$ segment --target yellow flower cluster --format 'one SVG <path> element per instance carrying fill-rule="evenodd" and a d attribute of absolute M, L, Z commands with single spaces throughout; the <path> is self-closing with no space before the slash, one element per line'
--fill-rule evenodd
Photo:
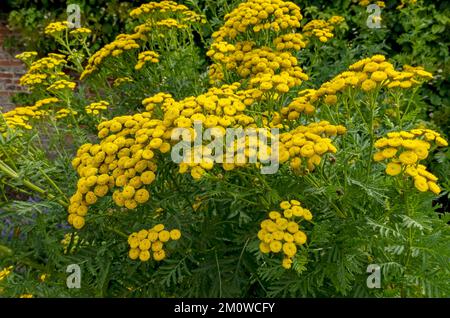
<path fill-rule="evenodd" d="M 164 19 L 160 21 L 157 21 L 155 25 L 158 27 L 162 27 L 178 29 L 183 29 L 189 27 L 185 24 L 182 24 L 177 21 L 177 20 L 170 18 L 166 19 Z M 161 35 L 165 36 L 162 34 L 161 34 Z"/>
<path fill-rule="evenodd" d="M 169 152 L 171 148 L 173 128 L 187 128 L 191 136 L 182 136 L 183 140 L 192 142 L 195 136 L 194 123 L 202 123 L 204 128 L 212 128 L 224 135 L 226 128 L 258 128 L 255 118 L 246 114 L 247 105 L 251 105 L 255 99 L 261 97 L 261 90 L 239 90 L 241 85 L 235 84 L 214 87 L 205 93 L 195 97 L 191 96 L 179 101 L 174 100 L 170 94 L 159 93 L 142 101 L 147 111 L 133 116 L 122 116 L 103 122 L 98 126 L 100 143 L 96 145 L 87 144 L 80 148 L 72 164 L 80 176 L 77 191 L 71 199 L 69 222 L 77 228 L 83 227 L 88 205 L 96 204 L 97 198 L 104 196 L 115 187 L 123 189 L 114 191 L 113 200 L 118 206 L 133 209 L 147 201 L 150 195 L 148 191 L 141 187 L 151 184 L 155 178 L 156 165 L 153 159 L 156 151 L 163 154 Z M 280 138 L 280 162 L 291 160 L 291 167 L 300 168 L 300 158 L 307 158 L 306 165 L 310 171 L 320 163 L 320 159 L 325 153 L 337 151 L 328 137 L 346 132 L 344 127 L 330 125 L 327 121 L 298 127 L 291 132 L 282 134 Z M 194 179 L 200 179 L 206 172 L 214 168 L 214 161 L 210 157 L 212 149 L 202 146 L 187 154 L 187 162 L 179 163 L 179 173 L 190 173 Z M 225 147 L 221 165 L 226 172 L 246 165 L 250 162 L 249 158 L 256 155 L 261 159 L 270 156 L 270 147 L 259 146 L 259 153 L 251 149 L 246 149 L 244 162 L 237 162 L 240 140 L 236 140 L 231 147 L 235 162 L 226 162 L 226 155 L 229 148 Z M 282 117 L 274 115 L 271 122 L 267 117 L 262 119 L 262 127 L 274 127 Z M 202 161 L 190 160 L 198 152 L 202 153 Z M 246 147 L 255 146 L 247 139 L 243 141 Z M 160 114 L 160 119 L 153 118 L 154 110 L 160 110 L 154 114 Z M 268 135 L 266 139 L 271 140 L 272 136 Z"/>
<path fill-rule="evenodd" d="M 98 127 L 99 144 L 81 146 L 73 163 L 80 178 L 69 208 L 69 222 L 77 228 L 83 227 L 87 208 L 116 187 L 112 197 L 117 206 L 133 209 L 149 200 L 150 194 L 144 187 L 154 181 L 157 167 L 153 159 L 156 155 L 168 153 L 176 140 L 171 139 L 175 128 L 185 128 L 181 139 L 192 144 L 197 133 L 193 127 L 201 122 L 203 129 L 212 128 L 223 137 L 227 128 L 275 128 L 290 129 L 282 121 L 282 115 L 276 110 L 253 110 L 255 102 L 277 97 L 281 93 L 285 93 L 308 78 L 297 65 L 298 61 L 288 50 L 304 46 L 300 34 L 290 34 L 277 34 L 273 43 L 275 49 L 269 47 L 257 48 L 254 42 L 242 41 L 233 44 L 220 40 L 218 35 L 209 52 L 209 56 L 237 73 L 240 78 L 247 79 L 250 86 L 244 90 L 239 82 L 210 88 L 206 93 L 176 101 L 170 94 L 159 93 L 141 101 L 147 111 L 131 116 L 122 116 L 101 123 Z M 289 162 L 295 171 L 302 171 L 302 158 L 306 159 L 304 164 L 310 172 L 320 162 L 322 156 L 329 152 L 337 152 L 329 137 L 345 133 L 345 127 L 331 125 L 326 121 L 296 128 L 279 136 L 273 136 L 265 130 L 267 144 L 252 140 L 246 135 L 230 145 L 224 145 L 223 159 L 212 155 L 213 149 L 204 145 L 194 148 L 184 154 L 185 162 L 179 163 L 179 173 L 189 173 L 195 179 L 199 179 L 219 161 L 224 170 L 228 171 L 247 166 L 256 158 L 262 161 L 272 158 L 271 147 L 266 145 L 275 143 L 274 137 L 280 137 L 280 162 Z M 300 11 L 296 5 L 282 1 L 248 1 L 242 8 L 252 14 L 252 6 L 257 4 L 268 15 L 265 19 L 288 23 L 287 30 L 299 27 Z M 303 107 L 292 103 L 297 112 L 311 113 L 315 110 L 313 106 Z M 228 17 L 237 19 L 242 14 L 236 9 Z M 142 25 L 134 32 L 145 32 L 146 25 Z M 276 50 L 276 45 L 283 45 L 282 51 Z M 224 28 L 232 27 L 227 19 Z M 271 4 L 273 11 L 267 9 L 266 4 Z M 244 159 L 238 157 L 244 149 Z"/>
<path fill-rule="evenodd" d="M 82 28 L 77 28 L 69 32 L 71 35 L 80 36 L 87 36 L 91 34 L 92 32 L 89 28 L 85 28 L 81 27 Z"/>
<path fill-rule="evenodd" d="M 61 119 L 65 118 L 69 116 L 72 116 L 77 115 L 77 112 L 73 110 L 66 108 L 62 108 L 58 110 L 55 115 L 55 119 Z"/>
<path fill-rule="evenodd" d="M 134 260 L 138 259 L 143 262 L 150 260 L 152 255 L 155 261 L 162 261 L 167 256 L 163 245 L 171 240 L 175 241 L 180 239 L 181 235 L 181 231 L 177 229 L 169 230 L 171 231 L 165 230 L 164 224 L 158 224 L 148 230 L 143 229 L 143 230 L 131 234 L 128 239 L 128 243 L 130 247 L 129 256 L 130 259 Z M 149 254 L 153 251 L 153 255 Z"/>
<path fill-rule="evenodd" d="M 338 126 L 332 125 L 326 121 L 322 121 L 317 123 L 312 123 L 307 126 L 300 126 L 290 131 L 280 135 L 279 160 L 281 164 L 289 161 L 291 169 L 295 172 L 306 172 L 301 170 L 302 166 L 302 159 L 306 159 L 306 167 L 309 171 L 313 171 L 321 162 L 321 157 L 328 153 L 336 153 L 337 151 L 336 147 L 332 144 L 332 140 L 328 137 L 339 135 L 346 133 L 346 127 L 339 125 Z"/>
<path fill-rule="evenodd" d="M 21 298 L 33 298 L 35 297 L 31 294 L 22 294 L 18 297 Z"/>
<path fill-rule="evenodd" d="M 44 33 L 47 35 L 56 36 L 69 29 L 69 23 L 66 21 L 59 21 L 57 22 L 53 22 L 46 26 Z"/>
<path fill-rule="evenodd" d="M 138 63 L 135 65 L 135 69 L 138 70 L 142 69 L 146 62 L 154 63 L 158 63 L 159 61 L 159 54 L 153 51 L 146 51 L 139 53 L 138 59 Z"/>
<path fill-rule="evenodd" d="M 345 20 L 345 18 L 341 16 L 331 16 L 333 17 L 329 18 L 327 22 L 332 25 L 337 25 L 343 23 Z"/>
<path fill-rule="evenodd" d="M 0 271 L 0 281 L 4 280 L 6 277 L 10 275 L 13 269 L 13 266 L 8 266 L 10 267 L 7 267 Z"/>
<path fill-rule="evenodd" d="M 302 81 L 309 79 L 308 77 L 297 64 L 299 63 L 296 58 L 289 52 L 283 52 L 273 51 L 269 49 L 255 49 L 244 56 L 242 63 L 237 69 L 237 72 L 244 78 L 248 77 L 244 74 L 249 73 L 251 76 L 250 82 L 250 87 L 258 88 L 265 92 L 274 90 L 279 93 L 287 93 L 292 87 L 301 85 Z"/>
<path fill-rule="evenodd" d="M 289 33 L 277 37 L 273 40 L 273 44 L 275 47 L 277 51 L 298 51 L 306 47 L 306 42 L 304 39 L 303 35 L 299 33 Z"/>
<path fill-rule="evenodd" d="M 266 47 L 252 49 L 252 43 L 246 42 L 240 42 L 235 45 L 229 44 L 225 42 L 214 43 L 208 54 L 213 58 L 214 62 L 218 63 L 224 67 L 217 65 L 210 70 L 210 77 L 212 82 L 220 82 L 224 77 L 224 70 L 236 72 L 238 76 L 244 79 L 249 78 L 249 87 L 259 89 L 264 92 L 270 92 L 287 93 L 292 87 L 300 85 L 304 81 L 309 78 L 298 65 L 298 61 L 290 52 L 284 51 L 279 51 Z M 283 50 L 285 45 L 281 42 L 277 44 L 283 45 Z"/>
<path fill-rule="evenodd" d="M 109 102 L 102 100 L 101 101 L 92 103 L 84 108 L 87 114 L 98 115 L 99 115 L 101 111 L 106 110 L 107 110 L 109 105 L 110 105 Z"/>
<path fill-rule="evenodd" d="M 396 8 L 397 9 L 401 9 L 407 5 L 411 5 L 411 4 L 413 5 L 417 3 L 417 0 L 401 0 L 400 6 L 399 4 Z"/>
<path fill-rule="evenodd" d="M 15 58 L 16 58 L 26 63 L 27 63 L 33 60 L 38 54 L 38 53 L 34 51 L 30 51 L 28 52 L 23 52 L 15 56 Z"/>
<path fill-rule="evenodd" d="M 378 87 L 386 87 L 389 89 L 393 89 L 397 87 L 405 89 L 420 84 L 424 81 L 432 78 L 432 74 L 419 67 L 404 66 L 404 71 L 396 71 L 393 65 L 382 55 L 374 55 L 374 56 L 360 60 L 350 66 L 348 70 L 339 74 L 332 79 L 322 84 L 318 90 L 308 89 L 303 90 L 298 93 L 299 97 L 293 100 L 291 104 L 282 109 L 282 114 L 284 117 L 299 118 L 297 113 L 290 115 L 294 111 L 299 112 L 294 108 L 300 104 L 304 105 L 304 108 L 313 106 L 317 101 L 321 100 L 328 105 L 332 105 L 336 104 L 338 100 L 337 95 L 349 89 L 355 88 L 359 88 L 365 92 L 371 91 Z"/>
<path fill-rule="evenodd" d="M 48 56 L 35 61 L 31 65 L 26 74 L 21 77 L 18 83 L 23 86 L 28 86 L 32 88 L 36 85 L 41 84 L 46 85 L 51 80 L 57 80 L 55 79 L 66 77 L 65 73 L 61 71 L 63 66 L 67 63 L 64 55 L 58 54 L 49 54 Z"/>
<path fill-rule="evenodd" d="M 373 0 L 353 0 L 353 2 L 359 2 L 357 3 L 361 6 L 367 6 L 370 4 L 375 4 L 381 8 L 383 8 L 386 6 L 385 1 Z M 401 9 L 407 5 L 412 4 L 416 4 L 417 2 L 417 0 L 401 0 L 399 5 L 395 8 L 397 9 Z"/>
<path fill-rule="evenodd" d="M 396 71 L 391 63 L 387 62 L 383 55 L 375 55 L 370 58 L 363 59 L 353 64 L 349 67 L 349 71 L 356 72 L 360 79 L 361 84 L 360 85 L 363 90 L 368 91 L 375 89 L 379 83 L 381 83 L 389 88 L 393 88 L 397 87 L 405 89 L 409 88 L 416 84 L 420 84 L 424 80 L 432 79 L 432 74 L 420 68 L 413 68 L 406 66 L 405 71 Z"/>
<path fill-rule="evenodd" d="M 44 107 L 58 102 L 59 100 L 56 98 L 48 98 L 41 100 L 37 101 L 33 106 L 28 106 L 18 107 L 6 113 L 2 114 L 7 126 L 11 129 L 20 128 L 28 129 L 32 129 L 31 122 L 32 119 L 39 119 L 48 114 L 47 110 L 43 109 Z M 0 127 L 0 131 L 2 130 Z"/>
<path fill-rule="evenodd" d="M 249 0 L 241 4 L 229 14 L 225 15 L 225 25 L 213 34 L 214 41 L 207 55 L 211 57 L 214 63 L 210 68 L 209 73 L 211 84 L 218 84 L 224 80 L 228 80 L 234 76 L 227 75 L 232 72 L 244 81 L 248 79 L 249 87 L 261 90 L 266 97 L 274 98 L 288 92 L 292 87 L 299 85 L 309 78 L 298 65 L 298 60 L 292 53 L 306 47 L 301 34 L 293 33 L 295 29 L 300 27 L 300 21 L 302 17 L 299 7 L 291 2 L 275 0 Z M 239 39 L 238 35 L 248 31 L 256 33 L 255 39 L 260 32 L 265 32 L 272 41 L 266 44 L 274 47 L 263 46 L 258 48 L 254 42 Z M 281 30 L 287 34 L 279 34 Z"/>
<path fill-rule="evenodd" d="M 98 70 L 98 66 L 108 57 L 116 57 L 122 54 L 127 51 L 139 48 L 139 44 L 135 41 L 136 36 L 132 36 L 125 34 L 119 34 L 114 41 L 108 44 L 103 47 L 89 58 L 87 66 L 83 72 L 80 77 L 81 80 L 87 76 Z"/>
<path fill-rule="evenodd" d="M 178 30 L 189 26 L 180 22 L 188 23 L 203 22 L 203 18 L 198 14 L 190 10 L 185 6 L 172 1 L 162 1 L 160 2 L 152 2 L 144 4 L 130 12 L 130 15 L 135 18 L 141 18 L 145 21 L 134 28 L 134 33 L 130 34 L 121 34 L 112 42 L 106 45 L 90 57 L 87 65 L 80 77 L 81 80 L 98 70 L 98 66 L 109 56 L 116 57 L 127 51 L 140 48 L 138 41 L 149 42 L 151 47 L 154 40 L 152 30 L 156 28 L 156 37 L 164 37 L 164 31 L 160 28 L 174 28 Z M 150 61 L 155 64 L 158 57 L 153 51 L 154 54 L 146 53 L 140 56 L 136 69 L 141 69 L 145 63 L 143 61 Z M 151 60 L 146 60 L 147 56 L 151 56 Z"/>
<path fill-rule="evenodd" d="M 438 133 L 429 129 L 413 129 L 409 131 L 391 132 L 387 134 L 387 138 L 383 137 L 375 142 L 375 146 L 379 151 L 375 153 L 373 159 L 377 161 L 387 160 L 386 173 L 391 176 L 395 176 L 403 173 L 413 178 L 415 187 L 422 192 L 430 191 L 438 195 L 441 191 L 437 183 L 438 178 L 427 170 L 424 165 L 419 164 L 419 161 L 424 160 L 428 157 L 431 146 L 430 142 L 433 141 L 437 147 L 444 147 L 448 146 L 448 142 Z"/>
<path fill-rule="evenodd" d="M 301 114 L 310 115 L 315 114 L 315 108 L 312 103 L 317 100 L 316 94 L 316 90 L 310 89 L 306 89 L 299 92 L 299 96 L 293 99 L 288 105 L 281 108 L 280 113 L 282 117 L 291 121 L 296 120 L 300 118 Z"/>
<path fill-rule="evenodd" d="M 51 84 L 47 89 L 47 91 L 51 92 L 55 92 L 63 90 L 74 90 L 76 86 L 76 84 L 77 83 L 66 80 L 58 80 Z"/>
<path fill-rule="evenodd" d="M 321 20 L 312 20 L 304 25 L 302 29 L 304 36 L 307 38 L 315 37 L 321 42 L 326 42 L 334 36 L 332 32 L 334 28 L 333 24 L 329 21 Z M 336 23 L 341 22 L 341 20 L 335 17 L 332 22 Z"/>
<path fill-rule="evenodd" d="M 115 190 L 112 197 L 115 203 L 120 207 L 124 206 L 128 209 L 135 209 L 138 204 L 143 204 L 149 200 L 151 194 L 143 187 L 152 183 L 155 179 L 156 164 L 152 161 L 155 149 L 163 153 L 170 151 L 170 145 L 161 138 L 171 139 L 160 120 L 150 119 L 151 113 L 145 112 L 131 116 L 122 116 L 100 123 L 98 127 L 99 132 L 100 144 L 86 144 L 80 147 L 75 158 L 72 162 L 73 167 L 77 169 L 80 178 L 77 185 L 77 190 L 70 200 L 69 213 L 69 223 L 79 229 L 83 227 L 85 222 L 84 217 L 87 213 L 89 206 L 95 204 L 99 198 L 103 197 L 117 186 L 122 189 Z"/>
<path fill-rule="evenodd" d="M 302 17 L 299 6 L 289 1 L 271 0 L 249 0 L 242 3 L 229 14 L 225 15 L 225 22 L 223 26 L 211 36 L 217 41 L 222 41 L 227 38 L 231 40 L 235 39 L 240 34 L 244 34 L 250 29 L 256 33 L 266 30 L 272 30 L 275 32 L 292 29 L 299 28 Z"/>
<path fill-rule="evenodd" d="M 284 212 L 272 211 L 269 214 L 269 218 L 262 221 L 261 224 L 261 229 L 258 233 L 258 237 L 261 242 L 259 246 L 261 252 L 265 254 L 272 253 L 279 253 L 283 252 L 284 256 L 282 263 L 282 266 L 286 269 L 290 269 L 292 265 L 292 260 L 297 252 L 297 246 L 300 246 L 306 243 L 307 237 L 305 233 L 300 230 L 299 222 L 302 218 L 307 221 L 312 221 L 312 214 L 308 209 L 301 207 L 301 203 L 298 200 L 282 201 L 279 206 Z"/>
<path fill-rule="evenodd" d="M 116 87 L 126 83 L 130 83 L 133 82 L 133 79 L 129 77 L 122 77 L 115 79 L 113 83 L 113 86 Z"/>
<path fill-rule="evenodd" d="M 152 18 L 159 15 L 164 14 L 174 14 L 183 21 L 190 22 L 200 22 L 205 19 L 200 15 L 195 12 L 190 10 L 185 5 L 179 4 L 173 1 L 163 1 L 159 2 L 152 2 L 144 4 L 130 12 L 130 16 L 134 18 L 146 18 L 149 16 Z"/>

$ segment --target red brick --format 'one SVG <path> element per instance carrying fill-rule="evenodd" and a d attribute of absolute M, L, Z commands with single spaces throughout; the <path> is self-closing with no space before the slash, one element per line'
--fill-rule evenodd
<path fill-rule="evenodd" d="M 8 59 L 6 60 L 0 60 L 0 66 L 23 66 L 23 63 L 18 60 L 12 59 Z"/>
<path fill-rule="evenodd" d="M 2 73 L 4 72 L 0 73 L 0 78 L 4 79 L 7 78 L 13 78 L 13 73 Z"/>

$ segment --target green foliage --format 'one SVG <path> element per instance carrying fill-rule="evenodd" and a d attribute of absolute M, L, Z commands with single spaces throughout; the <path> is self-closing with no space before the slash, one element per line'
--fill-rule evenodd
<path fill-rule="evenodd" d="M 310 78 L 301 88 L 316 88 L 361 58 L 382 52 L 400 64 L 424 65 L 438 75 L 428 85 L 402 93 L 376 92 L 372 94 L 345 95 L 338 106 L 321 105 L 315 118 L 346 126 L 349 132 L 336 141 L 338 152 L 325 158 L 313 173 L 298 176 L 285 166 L 275 175 L 262 175 L 258 169 L 251 167 L 227 173 L 215 171 L 198 181 L 178 173 L 178 166 L 166 157 L 158 157 L 157 179 L 151 186 L 151 201 L 131 211 L 118 209 L 110 197 L 105 197 L 92 207 L 86 219 L 86 227 L 77 232 L 66 223 L 68 197 L 76 191 L 77 176 L 70 163 L 78 147 L 88 142 L 95 142 L 99 119 L 85 115 L 83 107 L 102 98 L 112 105 L 103 119 L 143 111 L 142 100 L 159 92 L 170 92 L 177 100 L 205 92 L 208 87 L 207 69 L 210 62 L 206 57 L 211 35 L 223 22 L 223 17 L 241 1 L 188 0 L 183 2 L 207 17 L 208 22 L 191 33 L 167 33 L 168 42 L 154 40 L 146 50 L 158 48 L 161 62 L 135 73 L 136 54 L 127 52 L 119 59 L 106 60 L 98 72 L 80 83 L 80 93 L 62 104 L 78 112 L 76 119 L 66 118 L 63 124 L 50 120 L 36 124 L 30 132 L 13 132 L 0 137 L 0 268 L 14 266 L 13 273 L 0 282 L 0 295 L 10 297 L 30 293 L 38 297 L 450 297 L 450 239 L 449 182 L 450 154 L 448 150 L 433 150 L 426 165 L 438 178 L 443 190 L 439 197 L 417 191 L 409 178 L 386 176 L 382 164 L 372 162 L 373 141 L 391 131 L 406 130 L 423 124 L 448 134 L 448 31 L 448 11 L 437 4 L 427 3 L 398 10 L 390 2 L 383 11 L 384 29 L 367 30 L 365 9 L 347 1 L 298 1 L 307 20 L 343 15 L 347 21 L 328 43 L 313 45 L 300 51 L 297 56 Z M 314 215 L 313 221 L 300 224 L 309 237 L 307 243 L 300 248 L 290 270 L 283 269 L 278 258 L 260 253 L 257 235 L 261 222 L 282 200 L 299 199 Z M 93 44 L 85 55 L 93 53 L 120 32 L 133 29 L 136 24 L 125 16 L 132 4 L 115 1 L 83 1 L 83 24 L 94 28 Z M 182 230 L 182 239 L 167 244 L 168 256 L 163 262 L 139 262 L 128 259 L 127 235 L 159 223 Z M 42 30 L 44 15 L 28 2 L 11 1 L 10 23 L 27 38 L 27 32 Z M 81 289 L 68 289 L 66 267 L 77 263 L 82 269 Z M 367 288 L 367 266 L 377 263 L 381 268 L 381 289 Z M 53 49 L 56 43 L 38 38 L 40 42 L 26 43 L 28 49 L 36 47 L 41 51 Z M 46 95 L 45 89 L 20 100 L 25 104 L 32 104 Z M 61 17 L 64 11 L 51 1 L 44 1 L 46 8 L 54 8 L 52 18 Z M 112 81 L 126 75 L 133 80 L 115 88 Z M 391 115 L 392 105 L 398 106 L 398 116 Z"/>

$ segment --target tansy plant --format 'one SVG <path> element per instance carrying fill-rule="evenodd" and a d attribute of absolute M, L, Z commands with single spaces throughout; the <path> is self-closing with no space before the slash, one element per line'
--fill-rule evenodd
<path fill-rule="evenodd" d="M 0 193 L 2 197 L 0 235 L 0 294 L 5 296 L 186 297 L 254 297 L 315 296 L 408 297 L 445 296 L 449 294 L 449 217 L 440 204 L 449 191 L 447 141 L 443 133 L 419 116 L 426 108 L 420 93 L 425 83 L 431 86 L 436 75 L 419 66 L 401 65 L 382 53 L 382 49 L 356 53 L 333 68 L 326 64 L 327 54 L 345 32 L 345 21 L 340 12 L 317 16 L 288 0 L 244 0 L 220 16 L 221 22 L 207 20 L 199 6 L 192 8 L 172 1 L 150 2 L 131 10 L 126 31 L 97 51 L 92 51 L 89 28 L 72 29 L 64 22 L 50 23 L 44 33 L 60 45 L 60 51 L 43 56 L 36 51 L 19 54 L 29 69 L 20 81 L 31 90 L 27 102 L 0 116 Z M 66 264 L 80 265 L 83 279 L 81 289 L 66 289 Z M 380 265 L 383 287 L 371 290 L 366 284 L 368 265 Z M 259 138 L 237 134 L 227 143 L 229 132 L 255 132 Z M 277 168 L 270 173 L 262 173 L 262 168 L 272 160 Z M 183 160 L 174 160 L 177 150 L 183 149 Z"/>

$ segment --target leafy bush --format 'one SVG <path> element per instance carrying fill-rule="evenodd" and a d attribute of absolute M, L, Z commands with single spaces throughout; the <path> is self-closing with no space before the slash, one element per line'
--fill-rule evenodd
<path fill-rule="evenodd" d="M 189 1 L 189 7 L 168 1 L 152 2 L 133 9 L 125 23 L 127 31 L 99 49 L 90 28 L 70 29 L 65 21 L 47 24 L 44 33 L 59 52 L 45 55 L 27 51 L 18 56 L 29 66 L 20 83 L 31 90 L 26 104 L 2 115 L 0 142 L 0 169 L 1 191 L 0 284 L 2 296 L 13 297 L 89 296 L 94 297 L 316 297 L 436 297 L 449 295 L 449 215 L 444 206 L 450 187 L 448 176 L 449 156 L 445 132 L 428 120 L 430 92 L 439 84 L 438 60 L 427 60 L 424 68 L 415 63 L 429 42 L 398 55 L 383 44 L 387 38 L 406 47 L 407 37 L 396 37 L 384 29 L 374 30 L 365 27 L 365 7 L 342 0 L 322 13 L 319 6 L 302 8 L 291 2 L 250 0 L 228 6 L 209 1 Z M 227 128 L 257 130 L 266 138 L 256 140 L 244 137 L 213 149 L 209 141 L 193 142 L 211 127 L 220 140 Z M 409 17 L 403 27 L 419 25 L 410 15 L 421 15 L 433 6 L 414 3 L 392 12 Z M 81 288 L 68 289 L 66 267 L 77 263 L 82 269 Z M 185 146 L 198 146 L 185 154 L 186 162 L 174 162 L 175 151 L 181 144 L 174 138 L 180 127 Z M 382 288 L 369 289 L 367 267 L 376 264 L 381 270 Z M 274 173 L 263 173 L 271 158 L 280 168 Z M 232 151 L 230 161 L 218 150 Z M 235 152 L 245 148 L 243 160 Z"/>

